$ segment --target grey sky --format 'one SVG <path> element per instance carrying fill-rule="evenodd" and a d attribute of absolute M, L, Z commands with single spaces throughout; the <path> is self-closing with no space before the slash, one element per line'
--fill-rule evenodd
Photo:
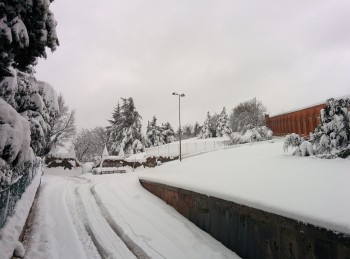
<path fill-rule="evenodd" d="M 219 113 L 224 105 L 230 111 L 237 103 L 256 97 L 263 102 L 272 114 L 318 102 L 327 98 L 350 94 L 350 0 L 335 0 L 285 1 L 278 0 L 262 1 L 222 0 L 218 1 L 196 0 L 98 0 L 56 0 L 50 5 L 58 22 L 57 30 L 61 46 L 46 60 L 40 60 L 37 68 L 37 78 L 51 83 L 57 91 L 63 94 L 69 106 L 76 109 L 78 127 L 90 128 L 96 126 L 105 126 L 120 97 L 133 97 L 137 108 L 143 118 L 144 126 L 155 114 L 160 122 L 169 121 L 175 128 L 178 124 L 178 99 L 170 94 L 174 91 L 186 93 L 186 97 L 182 99 L 182 124 L 204 121 L 207 111 Z"/>

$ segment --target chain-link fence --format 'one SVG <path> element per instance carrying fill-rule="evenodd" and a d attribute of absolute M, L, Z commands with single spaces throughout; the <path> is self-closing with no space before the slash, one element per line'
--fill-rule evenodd
<path fill-rule="evenodd" d="M 26 189 L 30 184 L 32 180 L 35 176 L 41 167 L 41 160 L 37 159 L 29 169 L 14 182 L 4 190 L 0 191 L 0 229 L 5 225 L 7 218 L 13 215 L 17 201 L 21 198 Z"/>

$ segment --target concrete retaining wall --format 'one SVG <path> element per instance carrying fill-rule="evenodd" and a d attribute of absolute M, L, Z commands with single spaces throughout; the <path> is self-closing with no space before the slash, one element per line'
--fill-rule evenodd
<path fill-rule="evenodd" d="M 182 189 L 152 182 L 140 180 L 141 185 L 146 189 L 163 200 L 203 230 L 207 232 L 222 243 L 240 256 L 247 259 L 254 258 L 350 258 L 350 237 L 342 234 L 337 234 L 331 231 L 281 216 L 231 202 L 214 197 L 209 197 L 205 195 Z"/>

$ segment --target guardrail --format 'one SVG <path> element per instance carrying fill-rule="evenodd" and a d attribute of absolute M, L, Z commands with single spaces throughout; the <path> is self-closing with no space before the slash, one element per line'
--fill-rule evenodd
<path fill-rule="evenodd" d="M 5 225 L 6 221 L 9 217 L 13 215 L 17 201 L 21 199 L 22 195 L 30 184 L 37 173 L 42 164 L 41 159 L 37 158 L 27 172 L 20 176 L 18 179 L 5 189 L 0 191 L 0 230 Z"/>
<path fill-rule="evenodd" d="M 184 156 L 199 153 L 212 151 L 220 149 L 224 149 L 225 147 L 229 146 L 229 140 L 207 141 L 199 140 L 192 142 L 185 142 L 181 144 L 182 154 Z M 171 157 L 179 155 L 179 142 L 174 142 L 168 144 L 154 147 L 146 148 L 145 151 L 148 156 L 162 156 Z"/>

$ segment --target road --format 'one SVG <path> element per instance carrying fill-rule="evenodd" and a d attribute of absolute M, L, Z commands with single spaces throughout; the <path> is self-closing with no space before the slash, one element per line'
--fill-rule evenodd
<path fill-rule="evenodd" d="M 44 175 L 30 220 L 29 227 L 25 235 L 26 258 L 239 258 L 233 253 L 206 233 L 199 229 L 168 205 L 142 188 L 138 181 L 138 175 L 145 172 L 131 172 L 126 174 L 95 176 L 91 175 L 77 176 L 62 176 Z"/>

